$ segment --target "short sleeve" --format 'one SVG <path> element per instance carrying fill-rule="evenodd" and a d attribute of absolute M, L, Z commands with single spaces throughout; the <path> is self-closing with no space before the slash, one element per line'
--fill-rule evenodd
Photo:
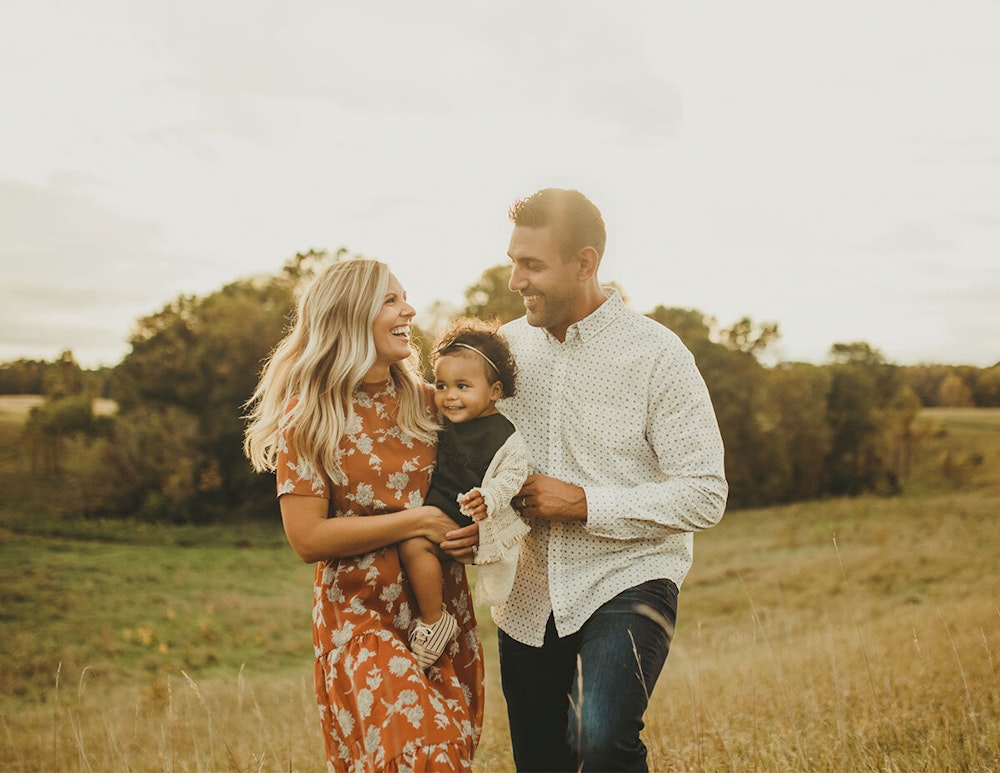
<path fill-rule="evenodd" d="M 331 484 L 328 477 L 315 469 L 309 462 L 299 459 L 293 440 L 292 425 L 283 419 L 281 425 L 276 460 L 277 497 L 290 493 L 300 495 L 319 497 L 325 499 L 331 499 Z M 286 410 L 285 417 L 290 415 Z"/>

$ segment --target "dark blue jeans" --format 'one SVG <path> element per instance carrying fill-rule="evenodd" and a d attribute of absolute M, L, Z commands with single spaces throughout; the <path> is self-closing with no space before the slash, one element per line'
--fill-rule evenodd
<path fill-rule="evenodd" d="M 507 705 L 514 759 L 518 773 L 568 771 L 647 771 L 646 748 L 639 737 L 648 700 L 668 653 L 676 618 L 678 588 L 670 581 L 662 578 L 628 589 L 600 607 L 578 632 L 560 639 L 550 615 L 542 647 L 527 647 L 498 630 L 502 686 Z"/>

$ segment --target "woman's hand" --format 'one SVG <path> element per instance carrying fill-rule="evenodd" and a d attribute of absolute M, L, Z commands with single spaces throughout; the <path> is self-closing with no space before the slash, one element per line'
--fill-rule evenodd
<path fill-rule="evenodd" d="M 456 523 L 438 507 L 424 505 L 410 512 L 419 511 L 423 516 L 421 534 L 436 545 L 441 545 L 447 538 L 447 534 L 456 528 Z"/>

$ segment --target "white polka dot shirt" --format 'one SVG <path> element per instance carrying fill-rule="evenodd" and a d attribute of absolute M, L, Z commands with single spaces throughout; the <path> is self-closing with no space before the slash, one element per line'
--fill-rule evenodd
<path fill-rule="evenodd" d="M 710 396 L 691 354 L 675 334 L 662 325 L 626 307 L 618 293 L 607 289 L 608 299 L 589 316 L 570 327 L 562 344 L 542 328 L 530 327 L 523 317 L 504 326 L 519 368 L 517 393 L 499 404 L 527 442 L 535 466 L 544 474 L 585 488 L 588 511 L 587 521 L 559 522 L 530 519 L 531 530 L 522 544 L 514 589 L 507 601 L 491 610 L 496 624 L 514 639 L 530 646 L 541 646 L 550 610 L 560 637 L 575 632 L 603 604 L 624 590 L 652 579 L 667 578 L 680 587 L 693 561 L 693 532 L 714 526 L 723 515 L 728 489 L 724 475 L 723 446 Z"/>

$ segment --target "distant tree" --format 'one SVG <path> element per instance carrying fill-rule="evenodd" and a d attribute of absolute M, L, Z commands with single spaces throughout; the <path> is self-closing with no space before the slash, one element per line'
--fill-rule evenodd
<path fill-rule="evenodd" d="M 800 501 L 819 497 L 826 493 L 827 474 L 826 465 L 831 449 L 832 431 L 826 414 L 831 387 L 832 375 L 829 368 L 801 363 L 785 363 L 770 369 L 768 380 L 769 393 L 778 409 L 779 425 L 776 435 L 784 446 L 789 468 L 785 489 L 779 501 Z"/>
<path fill-rule="evenodd" d="M 199 301 L 195 296 L 181 296 L 157 312 L 139 319 L 130 338 L 131 351 L 115 369 L 112 378 L 112 395 L 118 404 L 122 415 L 143 403 L 163 403 L 196 410 L 202 377 L 191 365 L 190 353 L 195 341 L 196 311 Z"/>
<path fill-rule="evenodd" d="M 109 454 L 109 469 L 116 480 L 117 497 L 111 509 L 129 508 L 149 516 L 200 521 L 230 511 L 263 509 L 273 493 L 273 481 L 253 473 L 242 454 L 243 406 L 256 385 L 262 365 L 288 327 L 298 291 L 319 270 L 332 261 L 346 258 L 345 249 L 332 255 L 312 249 L 289 260 L 279 275 L 236 281 L 204 297 L 182 296 L 156 313 L 139 320 L 131 338 L 132 350 L 114 371 L 112 394 L 120 407 Z M 142 475 L 137 472 L 147 454 L 152 454 Z"/>
<path fill-rule="evenodd" d="M 32 472 L 58 476 L 62 474 L 66 441 L 73 436 L 92 436 L 96 434 L 100 425 L 94 415 L 92 398 L 84 393 L 50 399 L 41 405 L 32 408 L 22 430 L 22 437 L 30 459 Z"/>
<path fill-rule="evenodd" d="M 76 361 L 71 351 L 66 350 L 52 362 L 43 364 L 39 371 L 41 375 L 41 390 L 45 397 L 44 403 L 32 408 L 22 430 L 22 437 L 30 459 L 32 471 L 58 476 L 62 474 L 66 442 L 73 437 L 94 437 L 106 426 L 106 422 L 95 417 L 93 404 L 101 385 L 97 374 L 85 372 Z"/>
<path fill-rule="evenodd" d="M 83 370 L 76 361 L 72 351 L 66 350 L 45 370 L 43 381 L 43 392 L 50 400 L 57 400 L 83 393 L 85 383 Z"/>
<path fill-rule="evenodd" d="M 729 350 L 719 343 L 711 349 L 703 349 L 698 356 L 698 363 L 711 393 L 726 450 L 726 472 L 730 485 L 730 504 L 736 508 L 756 506 L 784 500 L 792 471 L 788 446 L 781 434 L 781 414 L 783 407 L 776 402 L 770 388 L 770 373 L 749 353 Z"/>
<path fill-rule="evenodd" d="M 836 344 L 831 348 L 832 380 L 827 406 L 832 435 L 828 467 L 830 493 L 854 495 L 869 492 L 896 494 L 901 490 L 902 461 L 905 455 L 899 451 L 898 444 L 907 442 L 912 424 L 919 409 L 919 401 L 904 381 L 901 369 L 885 361 L 880 351 L 863 342 Z"/>
<path fill-rule="evenodd" d="M 697 310 L 657 306 L 648 316 L 672 330 L 692 353 L 711 395 L 726 451 L 726 473 L 730 486 L 729 504 L 735 508 L 752 506 L 782 500 L 789 488 L 792 461 L 787 446 L 780 435 L 782 406 L 777 403 L 769 388 L 770 375 L 752 353 L 761 349 L 751 343 L 751 331 L 759 329 L 748 319 L 742 321 L 742 330 L 726 336 L 723 343 L 711 340 L 717 323 Z M 770 342 L 778 335 L 776 329 L 763 335 Z"/>
<path fill-rule="evenodd" d="M 722 343 L 732 350 L 752 355 L 759 357 L 780 338 L 778 324 L 773 322 L 756 324 L 748 317 L 744 317 L 728 328 L 722 329 L 721 334 Z"/>
<path fill-rule="evenodd" d="M 1000 364 L 987 368 L 933 364 L 921 364 L 903 367 L 905 381 L 915 393 L 924 407 L 955 407 L 966 406 L 989 407 L 1000 407 Z"/>
<path fill-rule="evenodd" d="M 730 506 L 736 508 L 818 497 L 829 493 L 852 494 L 867 492 L 898 493 L 912 443 L 909 431 L 920 403 L 903 382 L 898 368 L 885 362 L 880 352 L 863 341 L 834 345 L 830 365 L 781 364 L 767 369 L 756 358 L 779 338 L 776 323 L 757 324 L 747 318 L 719 331 L 715 320 L 695 310 L 659 307 L 648 315 L 673 330 L 692 352 L 711 394 L 726 449 L 726 467 L 730 488 Z"/>
<path fill-rule="evenodd" d="M 463 316 L 470 316 L 485 320 L 497 319 L 502 324 L 524 315 L 525 311 L 522 299 L 517 293 L 511 292 L 508 286 L 511 271 L 510 264 L 500 264 L 485 270 L 477 281 L 465 291 L 466 304 L 459 314 Z"/>
<path fill-rule="evenodd" d="M 462 314 L 462 308 L 448 302 L 435 300 L 419 315 L 420 325 L 430 336 L 435 336 L 447 326 L 451 320 Z"/>
<path fill-rule="evenodd" d="M 44 374 L 50 364 L 43 361 L 22 358 L 15 361 L 0 364 L 0 394 L 21 394 L 42 395 L 44 390 Z"/>
<path fill-rule="evenodd" d="M 711 339 L 712 331 L 716 324 L 714 318 L 707 317 L 701 312 L 696 310 L 662 306 L 658 305 L 646 315 L 668 328 L 677 335 L 686 346 L 690 350 L 695 354 L 696 358 L 699 351 L 713 345 Z"/>
<path fill-rule="evenodd" d="M 1000 363 L 989 368 L 983 369 L 977 374 L 973 392 L 975 404 L 980 407 L 1000 407 Z"/>
<path fill-rule="evenodd" d="M 233 282 L 204 297 L 184 296 L 136 322 L 130 352 L 111 373 L 110 394 L 120 407 L 109 428 L 80 406 L 63 405 L 58 420 L 54 408 L 32 418 L 32 451 L 40 465 L 59 466 L 59 451 L 52 428 L 101 436 L 101 462 L 86 489 L 91 512 L 137 514 L 147 517 L 200 521 L 226 513 L 272 512 L 273 480 L 253 474 L 241 451 L 244 405 L 256 383 L 262 365 L 289 325 L 296 295 L 317 270 L 348 255 L 311 250 L 292 257 L 278 275 Z M 759 359 L 778 338 L 778 325 L 744 318 L 725 328 L 698 310 L 657 306 L 648 316 L 674 331 L 692 353 L 712 396 L 725 446 L 731 506 L 735 508 L 835 494 L 898 491 L 906 471 L 912 423 L 921 403 L 910 383 L 930 383 L 939 373 L 910 373 L 886 362 L 880 352 L 863 341 L 834 345 L 828 365 L 783 364 L 767 368 Z M 441 306 L 431 317 L 431 329 L 413 326 L 412 337 L 429 378 L 428 357 L 440 323 L 459 314 L 506 322 L 523 314 L 523 301 L 508 289 L 509 266 L 499 265 L 485 271 L 467 292 L 465 308 L 453 310 Z M 45 387 L 65 401 L 90 392 L 92 383 L 67 352 L 45 377 Z M 994 384 L 979 371 L 955 371 L 963 384 L 974 378 L 976 394 L 996 394 Z"/>
<path fill-rule="evenodd" d="M 857 363 L 835 365 L 828 401 L 828 416 L 832 433 L 831 446 L 827 467 L 831 493 L 857 495 L 867 490 L 871 481 L 867 471 L 875 464 L 874 457 L 877 434 L 875 385 L 871 374 Z"/>
<path fill-rule="evenodd" d="M 921 364 L 903 368 L 903 375 L 906 382 L 918 397 L 924 407 L 935 407 L 939 405 L 940 386 L 945 377 L 950 374 L 950 369 L 947 365 Z"/>
<path fill-rule="evenodd" d="M 831 346 L 829 358 L 833 363 L 848 365 L 873 366 L 881 366 L 885 364 L 885 360 L 881 352 L 864 341 L 845 343 L 835 343 Z"/>
<path fill-rule="evenodd" d="M 206 515 L 205 509 L 199 506 L 198 495 L 214 493 L 217 484 L 212 475 L 216 468 L 216 461 L 202 449 L 198 418 L 179 406 L 161 405 L 138 405 L 119 417 L 115 423 L 111 441 L 105 446 L 99 479 L 94 482 L 95 510 L 109 514 L 134 515 L 144 519 L 183 522 L 203 519 Z M 202 481 L 207 478 L 211 485 L 203 491 Z"/>
<path fill-rule="evenodd" d="M 957 373 L 949 373 L 941 382 L 938 388 L 936 404 L 943 407 L 973 407 L 974 403 L 972 390 Z"/>
<path fill-rule="evenodd" d="M 902 383 L 886 404 L 882 412 L 883 440 L 888 449 L 889 468 L 893 476 L 899 480 L 903 480 L 909 476 L 914 449 L 922 434 L 916 428 L 918 416 L 922 407 L 919 398 L 908 385 Z"/>

